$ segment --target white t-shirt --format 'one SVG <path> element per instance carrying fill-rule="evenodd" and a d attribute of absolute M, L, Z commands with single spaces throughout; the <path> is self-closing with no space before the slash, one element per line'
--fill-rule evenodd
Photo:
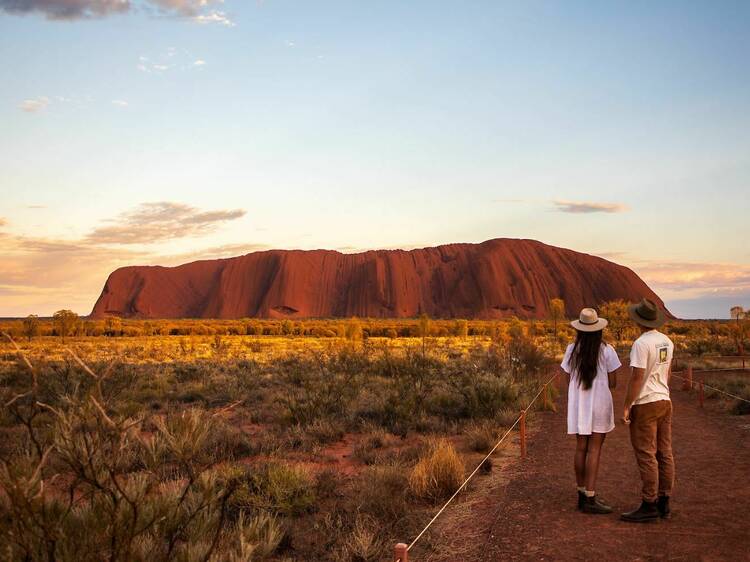
<path fill-rule="evenodd" d="M 575 344 L 569 344 L 560 367 L 570 375 L 568 394 L 567 433 L 571 434 L 591 435 L 593 433 L 606 433 L 615 429 L 613 404 L 608 382 L 608 374 L 618 369 L 621 363 L 613 347 L 607 344 L 601 344 L 597 372 L 590 389 L 585 389 L 580 385 L 577 371 L 571 372 L 571 355 Z"/>
<path fill-rule="evenodd" d="M 630 355 L 630 367 L 645 369 L 643 385 L 634 405 L 644 404 L 662 400 L 670 400 L 668 381 L 669 373 L 674 351 L 674 344 L 667 336 L 654 329 L 643 333 L 633 344 Z"/>

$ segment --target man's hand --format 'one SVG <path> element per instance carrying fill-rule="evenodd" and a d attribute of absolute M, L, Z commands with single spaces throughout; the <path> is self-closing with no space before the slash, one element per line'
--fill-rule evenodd
<path fill-rule="evenodd" d="M 631 407 L 628 406 L 624 407 L 623 417 L 622 420 L 624 424 L 628 425 L 631 423 L 630 416 L 630 408 Z"/>

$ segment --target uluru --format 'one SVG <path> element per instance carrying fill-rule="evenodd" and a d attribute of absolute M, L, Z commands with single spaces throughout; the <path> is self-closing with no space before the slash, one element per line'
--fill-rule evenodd
<path fill-rule="evenodd" d="M 515 316 L 522 318 L 543 318 L 547 316 L 549 299 L 558 298 L 565 300 L 567 316 L 577 315 L 581 308 L 617 299 L 636 301 L 648 296 L 663 308 L 663 302 L 632 270 L 602 258 L 525 239 L 495 239 L 477 244 L 462 243 L 410 250 L 376 250 L 350 254 L 329 250 L 273 250 L 256 252 L 233 258 L 198 261 L 174 267 L 150 266 L 131 266 L 118 269 L 110 275 L 92 311 L 94 318 L 109 315 L 137 318 L 225 318 L 258 317 L 263 318 L 394 317 L 414 317 L 424 313 L 435 318 L 465 318 L 488 319 Z"/>

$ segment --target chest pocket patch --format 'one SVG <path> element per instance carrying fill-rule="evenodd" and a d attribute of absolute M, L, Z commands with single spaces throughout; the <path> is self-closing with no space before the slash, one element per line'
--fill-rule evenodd
<path fill-rule="evenodd" d="M 660 347 L 658 350 L 658 361 L 660 364 L 668 362 L 667 361 L 668 353 L 668 349 L 665 345 L 665 347 Z"/>

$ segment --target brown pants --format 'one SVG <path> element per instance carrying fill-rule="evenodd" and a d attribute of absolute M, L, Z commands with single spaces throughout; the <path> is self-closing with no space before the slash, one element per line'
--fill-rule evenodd
<path fill-rule="evenodd" d="M 631 441 L 639 468 L 643 486 L 642 490 L 643 500 L 651 502 L 656 501 L 659 495 L 670 496 L 673 488 L 675 471 L 674 461 L 672 451 L 672 403 L 668 399 L 655 402 L 632 406 L 630 414 L 630 431 Z"/>

